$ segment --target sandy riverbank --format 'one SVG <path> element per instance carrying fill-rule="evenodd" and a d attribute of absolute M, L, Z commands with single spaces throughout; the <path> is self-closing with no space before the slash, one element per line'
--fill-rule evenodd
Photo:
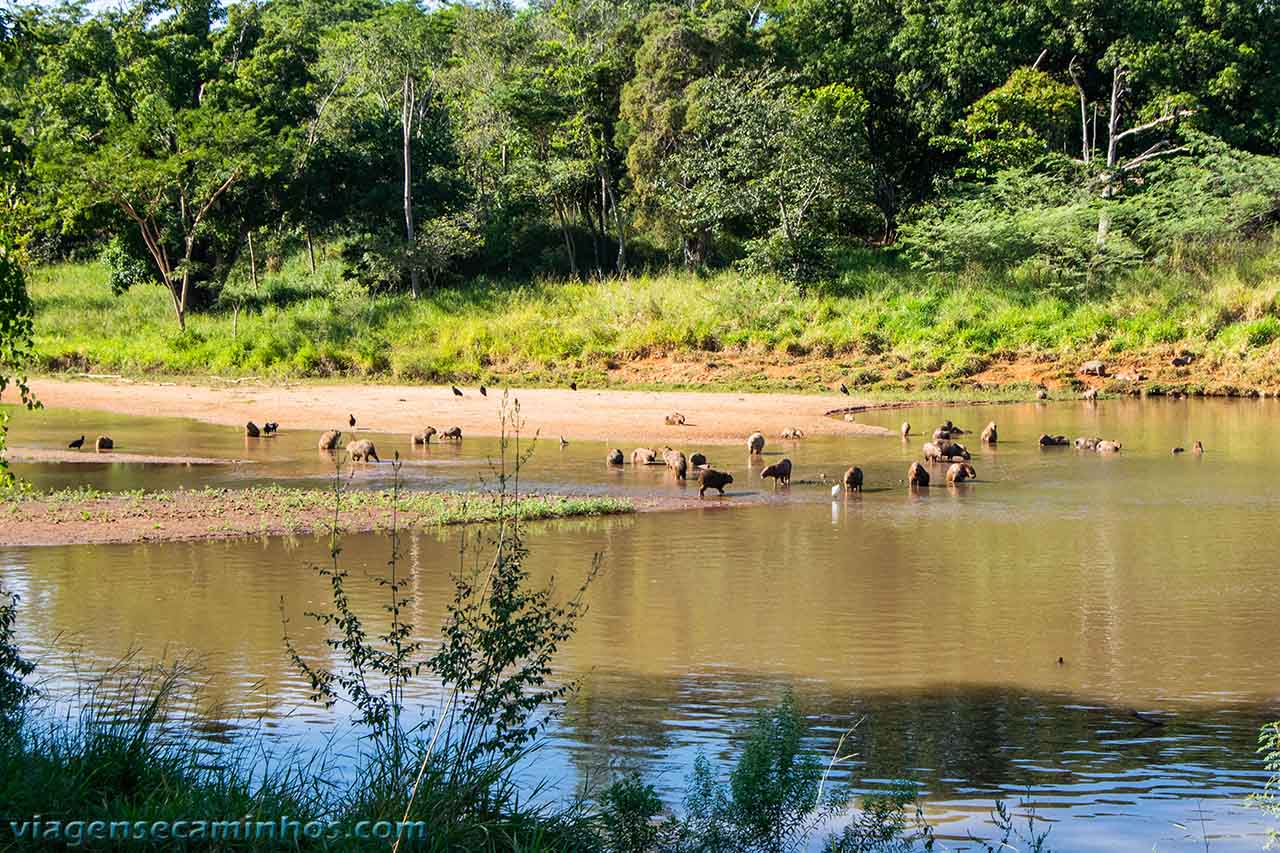
<path fill-rule="evenodd" d="M 464 397 L 456 397 L 448 386 L 404 386 L 312 383 L 280 385 L 125 382 L 118 380 L 39 378 L 32 381 L 33 391 L 46 407 L 190 418 L 237 427 L 250 420 L 280 422 L 282 430 L 338 428 L 347 431 L 348 414 L 354 414 L 362 431 L 410 433 L 429 425 L 441 429 L 458 425 L 469 435 L 497 435 L 502 391 L 490 388 L 486 398 L 475 387 L 464 388 Z M 826 416 L 831 410 L 875 408 L 887 404 L 863 402 L 841 395 L 768 394 L 547 389 L 511 389 L 511 397 L 519 401 L 526 435 L 536 431 L 543 437 L 606 441 L 617 444 L 673 444 L 680 442 L 739 442 L 756 430 L 772 438 L 789 428 L 799 428 L 809 435 L 885 435 L 885 429 Z M 666 426 L 663 418 L 674 411 L 687 417 L 684 426 Z"/>

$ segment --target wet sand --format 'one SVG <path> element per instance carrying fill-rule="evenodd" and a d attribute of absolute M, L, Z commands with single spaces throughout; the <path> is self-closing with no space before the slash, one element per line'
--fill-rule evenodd
<path fill-rule="evenodd" d="M 282 430 L 339 428 L 349 436 L 348 415 L 355 414 L 358 431 L 412 433 L 432 425 L 439 430 L 459 425 L 466 435 L 497 436 L 502 390 L 490 388 L 486 398 L 474 387 L 463 388 L 464 397 L 456 397 L 448 386 L 410 386 L 345 384 L 227 385 L 125 382 L 114 380 L 38 378 L 31 383 L 36 396 L 48 407 L 187 418 L 231 426 L 277 420 Z M 808 435 L 886 435 L 885 429 L 826 415 L 836 409 L 862 410 L 887 406 L 838 395 L 618 391 L 617 390 L 511 389 L 511 399 L 519 401 L 524 433 L 543 437 L 605 441 L 619 446 L 684 442 L 733 443 L 757 431 L 774 440 L 786 429 L 798 428 Z M 687 418 L 683 426 L 666 426 L 664 417 L 677 411 Z"/>

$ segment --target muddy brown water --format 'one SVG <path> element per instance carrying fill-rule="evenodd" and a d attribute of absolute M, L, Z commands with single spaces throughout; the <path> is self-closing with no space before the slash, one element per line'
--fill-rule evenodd
<path fill-rule="evenodd" d="M 935 408 L 863 413 L 859 420 L 894 428 L 906 418 L 922 433 L 947 417 L 974 431 L 996 419 L 1004 441 L 988 450 L 970 436 L 978 482 L 910 494 L 901 483 L 922 438 L 770 439 L 764 460 L 748 460 L 744 447 L 692 447 L 735 476 L 728 512 L 682 511 L 532 525 L 528 536 L 532 574 L 569 586 L 602 552 L 606 569 L 589 593 L 591 610 L 559 662 L 582 682 L 527 773 L 571 791 L 581 780 L 637 768 L 675 804 L 698 752 L 727 767 L 752 716 L 791 688 L 814 725 L 813 748 L 827 756 L 841 732 L 858 721 L 841 778 L 867 792 L 906 776 L 920 782 L 929 813 L 949 839 L 980 830 L 994 799 L 1033 802 L 1056 849 L 1204 849 L 1258 849 L 1268 821 L 1242 802 L 1266 780 L 1255 750 L 1258 726 L 1280 716 L 1280 537 L 1280 459 L 1272 450 L 1280 406 L 1270 401 L 1127 401 Z M 326 543 L 304 537 L 211 542 L 0 549 L 0 579 L 24 596 L 20 640 L 38 659 L 51 690 L 69 689 L 73 670 L 99 671 L 133 648 L 147 657 L 195 655 L 207 677 L 208 729 L 255 727 L 291 743 L 321 744 L 343 717 L 306 703 L 306 686 L 288 666 L 281 642 L 281 600 L 297 640 L 312 657 L 324 657 L 323 636 L 302 614 L 325 601 L 325 587 L 308 565 L 325 560 Z M 223 467 L 14 464 L 38 488 L 86 484 L 108 489 L 229 486 L 271 481 L 319 485 L 333 474 L 310 431 L 247 443 L 235 430 L 193 422 L 48 411 L 15 414 L 11 445 L 56 448 L 77 435 L 109 432 L 129 452 L 240 458 L 247 464 Z M 606 469 L 603 444 L 543 442 L 523 475 L 527 488 L 647 497 L 692 492 L 657 468 Z M 385 455 L 402 450 L 407 488 L 473 488 L 492 477 L 493 440 L 475 439 L 414 452 L 403 436 L 372 436 Z M 412 618 L 428 641 L 441 616 L 464 531 L 446 529 L 407 536 L 402 548 L 416 598 Z M 797 481 L 836 477 L 851 463 L 866 471 L 867 492 L 831 500 L 828 485 L 799 483 L 777 493 L 758 479 L 759 468 L 784 454 L 794 461 Z M 385 536 L 348 536 L 342 560 L 358 576 L 383 572 L 389 549 Z M 1115 457 L 1035 445 L 1040 432 L 1105 436 L 1125 443 Z M 384 488 L 390 483 L 389 465 L 355 472 L 355 487 Z M 382 605 L 374 587 L 355 584 L 356 603 L 370 611 Z M 441 697 L 426 683 L 413 696 L 416 707 L 429 714 Z M 1198 439 L 1208 450 L 1202 457 L 1169 453 Z M 1134 711 L 1166 721 L 1149 726 Z"/>

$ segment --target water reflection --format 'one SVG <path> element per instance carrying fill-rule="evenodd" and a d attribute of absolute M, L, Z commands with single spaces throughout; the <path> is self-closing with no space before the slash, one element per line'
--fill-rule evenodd
<path fill-rule="evenodd" d="M 792 458 L 800 484 L 774 493 L 737 446 L 698 447 L 735 475 L 738 508 L 551 523 L 532 528 L 530 568 L 538 580 L 557 575 L 565 589 L 603 552 L 607 571 L 590 592 L 591 611 L 562 658 L 565 675 L 584 679 L 530 773 L 559 779 L 566 791 L 611 769 L 638 767 L 675 801 L 697 751 L 732 762 L 742 725 L 790 685 L 817 725 L 815 747 L 825 751 L 859 718 L 851 776 L 868 789 L 905 774 L 923 783 L 932 815 L 954 827 L 982 819 L 993 797 L 1030 793 L 1044 817 L 1089 816 L 1055 825 L 1053 842 L 1062 849 L 1200 846 L 1178 829 L 1202 799 L 1215 849 L 1256 849 L 1261 817 L 1237 806 L 1264 778 L 1253 748 L 1259 723 L 1280 714 L 1280 673 L 1269 649 L 1280 607 L 1280 546 L 1273 534 L 1280 463 L 1270 452 L 1274 401 L 1127 402 L 912 410 L 905 415 L 921 431 L 947 418 L 975 429 L 994 418 L 1005 440 L 995 449 L 970 444 L 980 479 L 971 485 L 909 493 L 901 483 L 921 441 L 877 438 L 771 441 L 769 453 Z M 302 614 L 326 601 L 326 587 L 308 566 L 327 559 L 325 542 L 300 537 L 157 545 L 0 550 L 0 577 L 26 597 L 22 637 L 55 675 L 71 670 L 59 631 L 78 637 L 82 666 L 106 665 L 128 649 L 198 653 L 210 672 L 210 699 L 237 713 L 265 716 L 272 730 L 302 741 L 323 742 L 335 719 L 305 703 L 306 686 L 283 659 L 281 612 L 307 655 L 328 655 L 322 634 Z M 23 466 L 39 485 L 89 481 L 107 487 L 316 481 L 328 475 L 310 434 L 284 434 L 239 469 L 140 470 L 134 466 Z M 659 468 L 606 468 L 603 445 L 572 441 L 568 447 L 541 446 L 525 479 L 531 487 L 640 496 L 689 493 Z M 462 531 L 445 529 L 406 536 L 403 548 L 416 599 L 411 618 L 429 641 L 450 592 Z M 246 457 L 243 440 L 232 430 L 185 422 L 121 422 L 107 427 L 130 451 Z M 473 487 L 496 448 L 484 439 L 407 455 L 413 487 Z M 31 444 L 54 432 L 105 432 L 80 413 L 51 412 L 18 424 L 13 444 Z M 389 544 L 378 536 L 348 537 L 342 559 L 357 579 L 384 571 Z M 1040 432 L 1116 437 L 1126 449 L 1112 457 L 1034 445 Z M 852 463 L 864 469 L 868 491 L 831 500 L 828 483 Z M 379 605 L 373 585 L 351 584 L 356 603 L 372 614 Z M 412 698 L 422 714 L 436 707 L 438 691 L 424 684 Z M 362 487 L 385 486 L 385 468 L 359 472 Z M 1171 456 L 1169 450 L 1204 440 L 1206 456 Z M 860 416 L 895 430 L 903 411 Z M 1166 726 L 1149 727 L 1133 711 L 1167 715 Z"/>

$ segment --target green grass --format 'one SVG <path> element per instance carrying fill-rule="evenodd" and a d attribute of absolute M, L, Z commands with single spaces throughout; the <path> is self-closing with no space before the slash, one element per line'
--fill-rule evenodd
<path fill-rule="evenodd" d="M 1076 360 L 1084 353 L 1121 359 L 1180 347 L 1268 378 L 1280 343 L 1280 242 L 1231 246 L 1194 265 L 1144 267 L 1093 296 L 1075 297 L 1044 291 L 1008 275 L 976 270 L 956 275 L 928 274 L 906 268 L 883 254 L 829 282 L 804 289 L 780 279 L 723 272 L 705 277 L 681 272 L 588 283 L 473 281 L 414 301 L 404 295 L 370 294 L 342 279 L 337 261 L 327 258 L 312 277 L 299 257 L 290 259 L 278 273 L 264 275 L 258 292 L 241 291 L 242 310 L 225 306 L 191 315 L 186 333 L 178 333 L 166 294 L 156 286 L 112 296 L 100 265 L 61 265 L 36 270 L 30 284 L 36 308 L 36 342 L 42 369 L 280 378 L 356 376 L 381 381 L 420 382 L 518 380 L 529 385 L 556 382 L 572 377 L 609 385 L 610 368 L 655 354 L 727 363 L 742 357 L 830 363 L 815 376 L 763 379 L 757 370 L 723 373 L 710 384 L 766 388 L 838 380 L 895 397 L 955 388 L 996 360 L 1017 357 Z M 681 384 L 657 377 L 659 387 Z"/>

